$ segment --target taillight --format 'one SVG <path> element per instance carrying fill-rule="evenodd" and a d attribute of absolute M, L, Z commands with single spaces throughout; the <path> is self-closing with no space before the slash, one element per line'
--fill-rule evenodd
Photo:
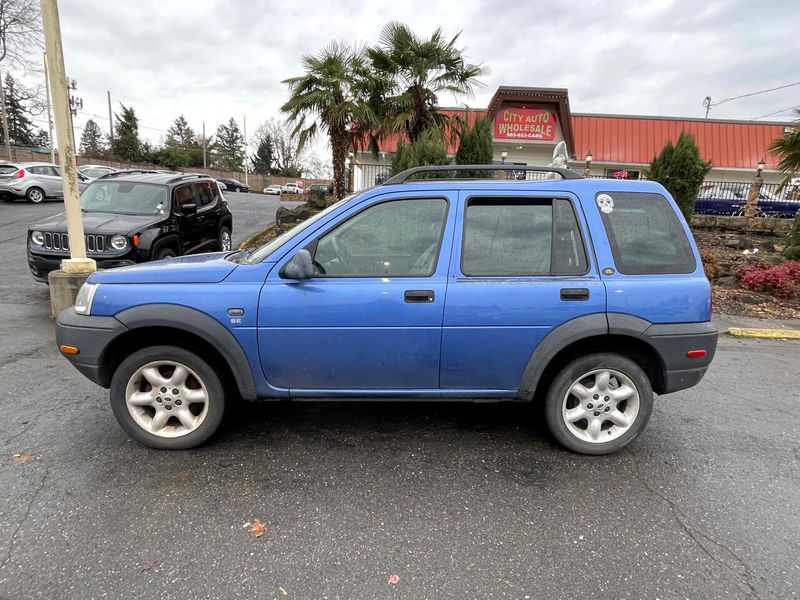
<path fill-rule="evenodd" d="M 24 169 L 20 169 L 13 173 L 13 174 L 11 178 L 14 179 L 18 179 L 23 178 L 26 174 Z"/>

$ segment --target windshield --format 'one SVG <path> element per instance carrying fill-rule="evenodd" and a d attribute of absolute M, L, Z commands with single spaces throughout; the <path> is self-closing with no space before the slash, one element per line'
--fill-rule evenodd
<path fill-rule="evenodd" d="M 85 212 L 119 213 L 135 215 L 159 215 L 165 213 L 168 202 L 167 187 L 158 185 L 117 181 L 107 181 L 99 180 L 89 185 L 81 195 L 81 207 Z"/>
<path fill-rule="evenodd" d="M 246 262 L 252 263 L 259 262 L 268 256 L 283 244 L 309 227 L 352 198 L 354 196 L 348 196 L 285 232 L 277 238 L 258 248 L 250 252 L 245 258 Z"/>

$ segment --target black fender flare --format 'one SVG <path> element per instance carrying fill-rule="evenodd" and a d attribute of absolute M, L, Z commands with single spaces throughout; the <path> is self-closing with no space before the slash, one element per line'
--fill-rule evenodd
<path fill-rule="evenodd" d="M 180 255 L 182 251 L 179 236 L 174 233 L 168 233 L 158 237 L 152 242 L 150 249 L 150 257 L 152 260 L 155 256 L 157 251 L 166 245 L 174 244 L 174 249 L 176 250 L 176 254 Z"/>
<path fill-rule="evenodd" d="M 257 400 L 257 394 L 255 384 L 248 359 L 240 344 L 228 329 L 207 314 L 189 307 L 169 304 L 147 304 L 133 307 L 122 311 L 114 316 L 117 320 L 130 330 L 147 327 L 166 327 L 183 330 L 199 337 L 211 345 L 222 355 L 234 377 L 237 386 L 243 398 L 247 400 Z"/>

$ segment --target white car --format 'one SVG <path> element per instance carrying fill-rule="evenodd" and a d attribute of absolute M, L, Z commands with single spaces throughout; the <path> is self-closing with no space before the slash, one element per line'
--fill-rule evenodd
<path fill-rule="evenodd" d="M 289 183 L 282 186 L 283 188 L 283 193 L 292 194 L 303 194 L 303 188 L 295 183 Z"/>
<path fill-rule="evenodd" d="M 119 169 L 104 165 L 83 165 L 76 170 L 90 180 L 96 179 L 104 175 L 118 171 Z"/>
<path fill-rule="evenodd" d="M 264 188 L 263 193 L 270 195 L 281 195 L 283 191 L 283 186 L 275 184 Z"/>

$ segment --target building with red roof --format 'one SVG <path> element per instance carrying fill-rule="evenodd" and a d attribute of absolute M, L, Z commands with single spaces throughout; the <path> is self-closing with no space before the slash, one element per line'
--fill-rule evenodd
<path fill-rule="evenodd" d="M 571 168 L 583 171 L 587 166 L 587 158 L 591 157 L 589 168 L 594 176 L 642 178 L 650 162 L 669 140 L 676 142 L 681 132 L 689 132 L 694 136 L 702 157 L 714 164 L 707 180 L 738 182 L 752 181 L 757 163 L 763 159 L 766 165 L 763 175 L 766 182 L 777 182 L 782 179 L 776 168 L 777 159 L 768 152 L 768 145 L 790 127 L 791 123 L 629 115 L 570 113 L 568 90 L 560 88 L 537 88 L 500 86 L 486 108 L 442 108 L 441 112 L 472 124 L 478 116 L 486 116 L 493 120 L 494 162 L 525 165 L 546 165 L 551 161 L 554 148 L 561 141 L 565 142 Z M 363 167 L 356 169 L 357 188 L 373 184 L 370 179 L 387 171 L 400 138 L 396 136 L 382 140 L 378 158 L 368 152 L 359 152 L 354 165 L 373 165 L 370 170 Z M 455 155 L 457 141 L 450 140 L 448 152 Z"/>

